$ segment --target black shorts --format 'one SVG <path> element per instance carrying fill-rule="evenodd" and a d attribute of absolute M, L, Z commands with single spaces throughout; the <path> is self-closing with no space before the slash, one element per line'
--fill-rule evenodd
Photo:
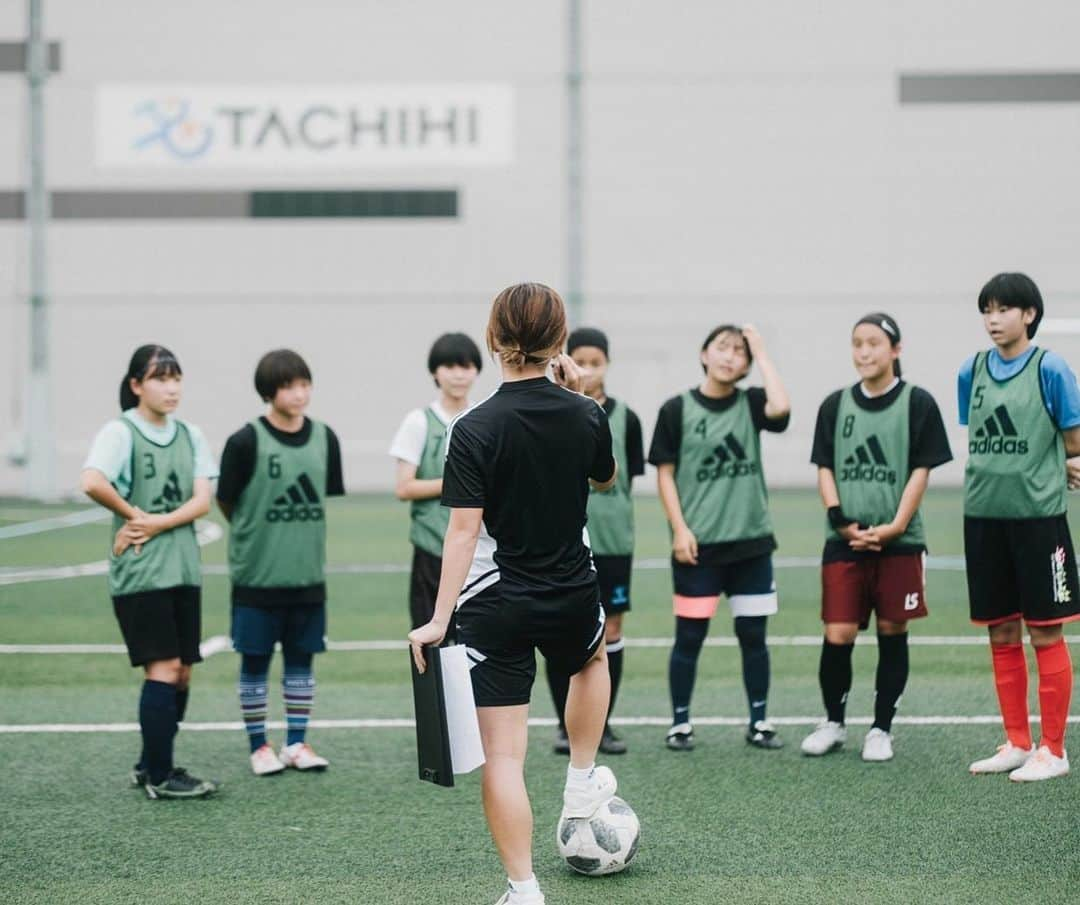
<path fill-rule="evenodd" d="M 633 555 L 594 555 L 593 560 L 596 570 L 601 603 L 606 614 L 611 615 L 627 612 L 631 610 L 630 591 Z"/>
<path fill-rule="evenodd" d="M 594 585 L 582 591 L 569 592 L 562 596 L 522 601 L 503 601 L 497 583 L 464 602 L 457 611 L 458 642 L 466 645 L 476 706 L 508 706 L 528 703 L 536 672 L 535 649 L 539 648 L 551 668 L 566 675 L 576 674 L 595 654 L 604 637 L 605 616 Z"/>
<path fill-rule="evenodd" d="M 440 581 L 442 558 L 429 553 L 421 548 L 414 546 L 409 586 L 409 611 L 411 628 L 417 628 L 429 622 L 434 614 L 435 604 Z M 443 644 L 454 641 L 456 637 L 456 629 L 454 620 L 452 616 Z"/>
<path fill-rule="evenodd" d="M 200 646 L 201 632 L 201 588 L 191 586 L 179 586 L 174 588 L 141 592 L 113 597 L 114 611 L 122 632 L 132 666 L 144 666 L 152 662 L 179 658 L 184 665 L 201 662 Z"/>
<path fill-rule="evenodd" d="M 1053 625 L 1080 619 L 1080 589 L 1074 552 L 1066 515 L 1033 519 L 996 519 L 964 517 L 966 567 L 971 621 L 977 624 L 994 625 L 1021 618 L 1031 625 Z"/>

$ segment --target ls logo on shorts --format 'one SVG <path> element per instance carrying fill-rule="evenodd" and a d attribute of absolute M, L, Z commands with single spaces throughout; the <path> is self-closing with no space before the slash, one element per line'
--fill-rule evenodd
<path fill-rule="evenodd" d="M 1053 593 L 1053 599 L 1055 603 L 1071 603 L 1071 593 L 1068 586 L 1066 566 L 1066 555 L 1064 547 L 1059 545 L 1051 556 L 1051 569 Z"/>

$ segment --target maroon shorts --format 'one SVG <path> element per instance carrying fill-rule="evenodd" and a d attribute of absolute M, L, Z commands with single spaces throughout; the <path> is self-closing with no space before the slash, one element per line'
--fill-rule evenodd
<path fill-rule="evenodd" d="M 826 623 L 858 623 L 861 629 L 868 628 L 871 611 L 877 612 L 878 617 L 893 622 L 903 622 L 928 616 L 925 598 L 925 554 L 918 553 L 868 558 L 858 561 L 840 561 L 822 565 L 822 621 Z"/>

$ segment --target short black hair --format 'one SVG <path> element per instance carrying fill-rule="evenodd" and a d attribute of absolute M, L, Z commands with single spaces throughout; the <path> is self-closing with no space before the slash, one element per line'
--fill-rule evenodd
<path fill-rule="evenodd" d="M 978 310 L 984 314 L 992 301 L 1006 308 L 1034 309 L 1036 313 L 1034 320 L 1027 328 L 1028 339 L 1034 338 L 1044 313 L 1044 304 L 1040 291 L 1032 279 L 1023 273 L 1015 272 L 1003 272 L 992 277 L 981 290 L 978 297 Z"/>
<path fill-rule="evenodd" d="M 715 338 L 720 335 L 726 333 L 732 333 L 743 339 L 744 346 L 748 361 L 748 365 L 752 364 L 753 360 L 753 356 L 749 344 L 746 340 L 739 326 L 732 324 L 723 324 L 712 329 L 703 342 L 700 350 L 704 352 Z M 706 365 L 702 364 L 703 373 L 708 374 Z"/>
<path fill-rule="evenodd" d="M 428 370 L 433 376 L 438 367 L 459 365 L 463 367 L 474 366 L 479 374 L 482 369 L 482 362 L 480 350 L 473 340 L 467 335 L 463 333 L 445 333 L 437 338 L 431 347 L 428 357 Z"/>
<path fill-rule="evenodd" d="M 609 349 L 609 342 L 605 333 L 599 329 L 587 327 L 579 327 L 570 333 L 567 342 L 567 353 L 571 355 L 578 347 L 590 347 L 599 348 L 606 358 L 610 358 Z"/>
<path fill-rule="evenodd" d="M 277 349 L 264 354 L 256 367 L 254 379 L 255 388 L 262 399 L 267 402 L 272 401 L 279 389 L 288 385 L 295 379 L 313 380 L 307 364 L 299 354 L 289 349 Z"/>

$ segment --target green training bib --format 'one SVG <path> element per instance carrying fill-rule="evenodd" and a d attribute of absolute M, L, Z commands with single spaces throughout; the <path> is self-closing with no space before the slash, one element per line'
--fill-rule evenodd
<path fill-rule="evenodd" d="M 845 515 L 867 525 L 887 524 L 894 518 L 910 474 L 910 409 L 911 385 L 905 384 L 890 405 L 880 410 L 868 410 L 859 406 L 852 395 L 859 389 L 845 390 L 841 395 L 834 436 L 834 475 L 842 509 Z M 903 535 L 893 543 L 916 546 L 925 545 L 925 536 L 920 512 L 916 511 Z M 840 536 L 826 521 L 826 531 L 829 540 L 841 540 Z"/>
<path fill-rule="evenodd" d="M 255 471 L 236 503 L 230 522 L 229 555 L 230 575 L 234 586 L 260 588 L 306 587 L 323 583 L 325 574 L 326 521 L 323 497 L 327 483 L 328 440 L 326 426 L 319 422 L 312 422 L 310 436 L 303 446 L 290 446 L 278 440 L 260 420 L 251 421 L 256 437 Z"/>
<path fill-rule="evenodd" d="M 610 489 L 601 492 L 590 488 L 587 512 L 587 525 L 592 553 L 602 556 L 624 556 L 633 554 L 634 538 L 633 503 L 631 497 L 631 480 L 626 452 L 627 407 L 616 401 L 609 417 L 614 456 L 618 471 L 616 482 Z"/>
<path fill-rule="evenodd" d="M 1005 381 L 994 380 L 988 369 L 987 353 L 981 352 L 975 357 L 968 413 L 968 460 L 965 472 L 965 515 L 976 517 L 1025 519 L 1061 515 L 1067 507 L 1064 439 L 1044 404 L 1039 374 L 1045 350 L 1033 353 L 1020 372 Z"/>
<path fill-rule="evenodd" d="M 163 446 L 148 439 L 126 418 L 120 418 L 132 434 L 131 488 L 126 497 L 128 503 L 148 513 L 169 513 L 179 508 L 193 496 L 195 451 L 187 426 L 177 419 L 173 441 Z M 131 546 L 119 556 L 109 555 L 109 587 L 111 595 L 117 596 L 176 587 L 201 585 L 200 557 L 193 522 L 154 536 L 137 555 Z M 113 537 L 126 520 L 114 515 Z"/>
<path fill-rule="evenodd" d="M 700 543 L 720 543 L 758 538 L 772 534 L 760 449 L 760 438 L 754 425 L 746 392 L 736 390 L 737 398 L 731 406 L 720 412 L 711 411 L 700 404 L 689 391 L 683 394 L 682 436 L 678 463 L 675 474 L 676 484 L 685 521 Z"/>
<path fill-rule="evenodd" d="M 427 499 L 411 501 L 411 513 L 410 540 L 413 545 L 434 556 L 442 557 L 443 544 L 449 520 L 449 509 L 442 506 L 439 496 Z M 427 422 L 427 433 L 423 453 L 417 467 L 416 478 L 422 480 L 441 479 L 443 475 L 447 427 L 429 406 L 424 409 Z"/>

